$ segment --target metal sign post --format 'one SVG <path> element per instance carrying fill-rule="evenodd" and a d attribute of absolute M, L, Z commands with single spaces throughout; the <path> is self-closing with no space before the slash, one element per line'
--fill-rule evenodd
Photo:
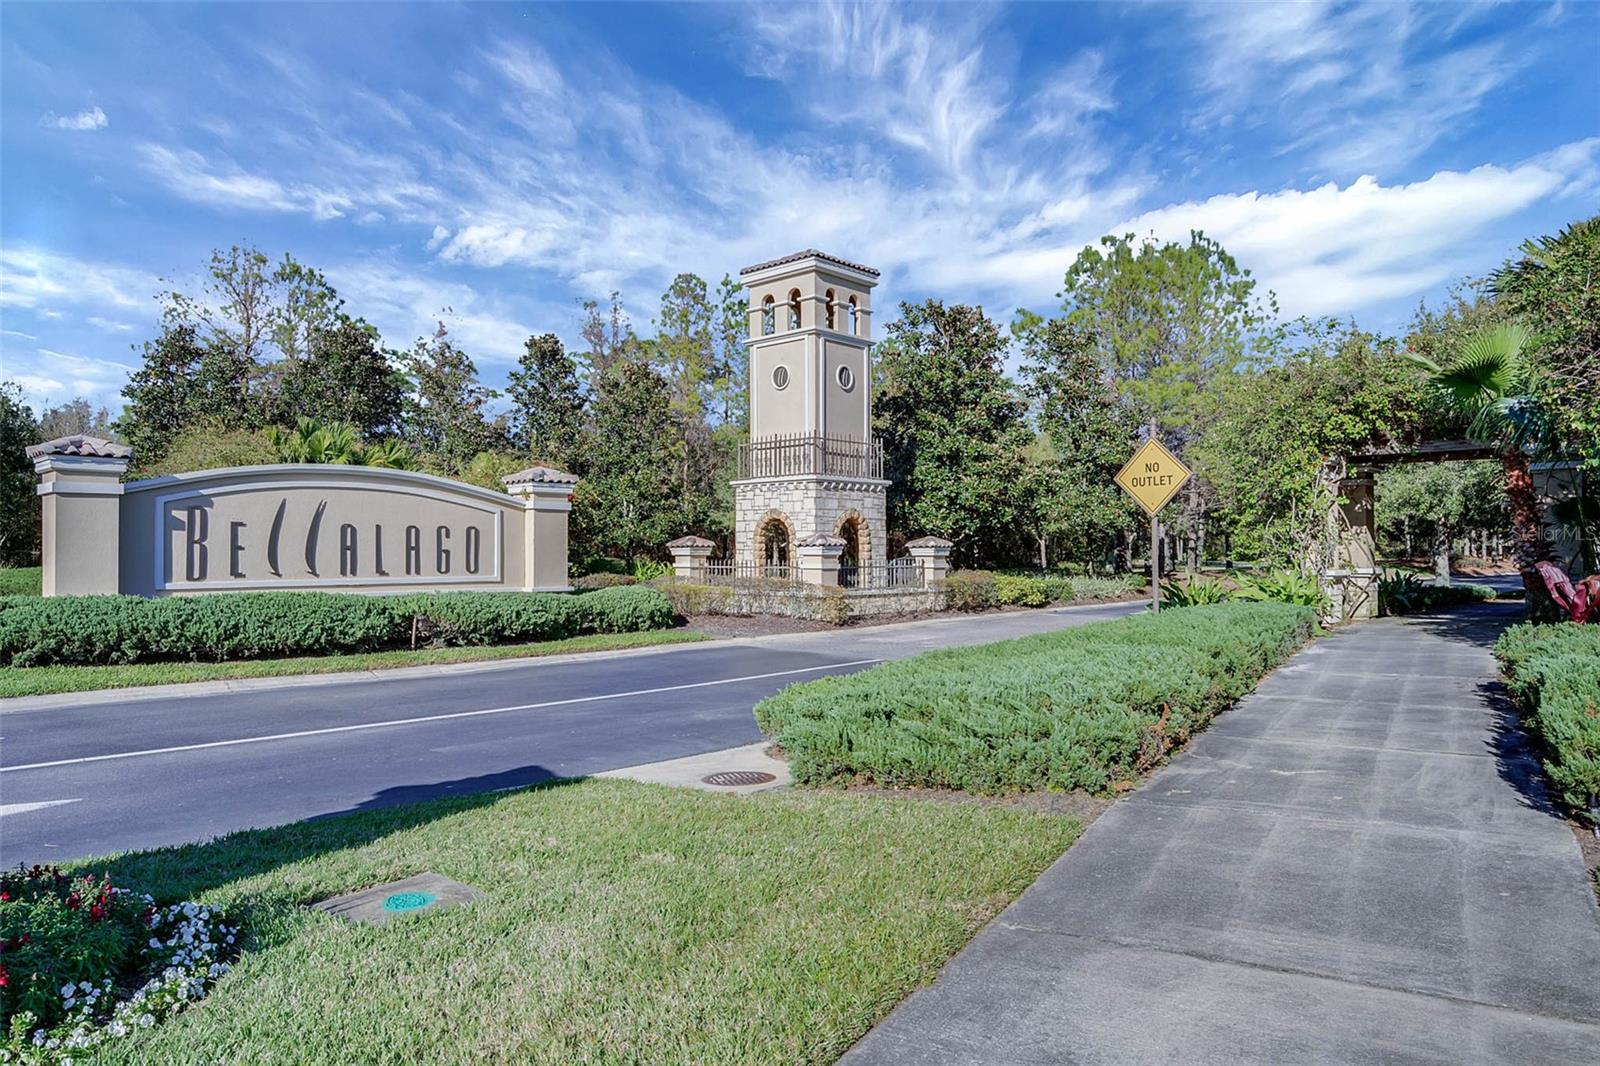
<path fill-rule="evenodd" d="M 1160 576 L 1161 528 L 1158 515 L 1161 509 L 1167 505 L 1191 476 L 1191 471 L 1156 439 L 1153 426 L 1149 436 L 1115 478 L 1116 483 L 1132 496 L 1149 515 L 1151 522 L 1151 540 L 1152 610 L 1158 613 L 1160 602 Z"/>

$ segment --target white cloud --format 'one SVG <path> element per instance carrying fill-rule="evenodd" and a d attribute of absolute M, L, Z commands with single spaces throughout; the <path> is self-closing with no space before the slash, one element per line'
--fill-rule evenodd
<path fill-rule="evenodd" d="M 48 305 L 62 304 L 110 309 L 152 308 L 152 298 L 161 287 L 160 278 L 145 271 L 120 265 L 89 261 L 23 245 L 0 248 L 0 307 L 29 309 L 44 317 L 60 317 L 61 312 Z"/>
<path fill-rule="evenodd" d="M 1113 228 L 1114 233 L 1153 234 L 1161 239 L 1183 239 L 1195 228 L 1220 242 L 1266 286 L 1275 290 L 1287 315 L 1343 314 L 1368 305 L 1413 296 L 1471 269 L 1470 240 L 1482 230 L 1570 187 L 1575 177 L 1587 171 L 1591 183 L 1600 139 L 1580 142 L 1511 167 L 1484 166 L 1465 172 L 1441 171 L 1424 180 L 1388 187 L 1369 175 L 1342 186 L 1331 182 L 1313 189 L 1228 194 L 1142 213 Z"/>
<path fill-rule="evenodd" d="M 72 131 L 93 131 L 106 128 L 108 124 L 108 117 L 101 107 L 96 106 L 70 115 L 58 115 L 52 111 L 48 111 L 40 118 L 40 124 L 50 128 Z"/>
<path fill-rule="evenodd" d="M 1346 174 L 1399 167 L 1416 159 L 1475 112 L 1486 98 L 1532 60 L 1527 50 L 1505 33 L 1476 45 L 1452 48 L 1449 39 L 1483 10 L 1462 5 L 1348 4 L 1320 1 L 1276 4 L 1208 3 L 1192 7 L 1205 101 L 1193 119 L 1201 127 L 1225 128 L 1238 123 L 1281 126 L 1285 132 L 1283 153 L 1306 152 L 1314 165 Z"/>
<path fill-rule="evenodd" d="M 131 332 L 134 328 L 131 324 L 106 318 L 101 316 L 91 315 L 85 320 L 90 324 L 103 331 L 114 333 L 124 333 Z"/>
<path fill-rule="evenodd" d="M 7 353 L 7 377 L 18 382 L 29 402 L 41 407 L 81 397 L 116 410 L 121 404 L 120 391 L 134 367 L 117 362 L 40 347 L 21 354 Z"/>

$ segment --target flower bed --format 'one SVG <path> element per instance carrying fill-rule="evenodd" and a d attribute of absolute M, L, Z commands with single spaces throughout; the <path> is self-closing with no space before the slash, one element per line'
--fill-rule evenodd
<path fill-rule="evenodd" d="M 150 896 L 114 886 L 107 877 L 63 874 L 58 868 L 38 865 L 0 876 L 0 1063 L 70 1063 L 75 1055 L 140 1028 L 148 1028 L 188 1003 L 205 997 L 216 980 L 228 971 L 237 933 L 212 909 L 189 901 L 158 907 Z"/>

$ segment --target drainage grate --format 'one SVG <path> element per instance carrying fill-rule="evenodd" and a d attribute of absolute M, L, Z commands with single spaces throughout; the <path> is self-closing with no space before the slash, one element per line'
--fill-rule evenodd
<path fill-rule="evenodd" d="M 718 772 L 707 775 L 701 779 L 704 784 L 721 787 L 733 787 L 759 785 L 776 781 L 776 776 L 771 773 L 748 770 L 735 770 Z"/>
<path fill-rule="evenodd" d="M 414 910 L 426 907 L 435 902 L 437 898 L 434 894 L 423 892 L 400 892 L 388 896 L 383 903 L 385 911 L 402 912 Z"/>

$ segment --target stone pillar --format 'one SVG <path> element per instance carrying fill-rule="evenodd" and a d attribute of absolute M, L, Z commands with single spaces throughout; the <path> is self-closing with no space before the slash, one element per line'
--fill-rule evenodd
<path fill-rule="evenodd" d="M 101 439 L 76 434 L 25 448 L 41 481 L 36 489 L 42 505 L 42 592 L 43 596 L 114 594 L 120 593 L 120 542 L 121 478 L 131 462 L 132 448 Z"/>
<path fill-rule="evenodd" d="M 1324 585 L 1332 601 L 1331 620 L 1337 622 L 1372 619 L 1378 615 L 1378 569 L 1375 531 L 1374 478 L 1369 474 L 1346 477 L 1339 484 L 1335 515 L 1336 544 L 1331 565 L 1324 575 Z"/>
<path fill-rule="evenodd" d="M 715 547 L 714 542 L 706 538 L 690 535 L 669 542 L 666 546 L 673 558 L 675 577 L 679 580 L 693 582 L 703 582 L 708 562 Z"/>
<path fill-rule="evenodd" d="M 924 587 L 933 588 L 943 581 L 949 571 L 949 558 L 953 545 L 951 541 L 942 538 L 927 536 L 906 543 L 907 552 L 921 564 Z"/>
<path fill-rule="evenodd" d="M 568 549 L 568 527 L 573 495 L 578 479 L 575 475 L 545 467 L 533 467 L 502 478 L 509 493 L 522 498 L 525 510 L 523 587 L 529 591 L 571 591 Z"/>
<path fill-rule="evenodd" d="M 841 537 L 822 534 L 817 534 L 799 539 L 796 549 L 799 578 L 803 583 L 838 587 L 840 559 L 847 542 Z"/>

